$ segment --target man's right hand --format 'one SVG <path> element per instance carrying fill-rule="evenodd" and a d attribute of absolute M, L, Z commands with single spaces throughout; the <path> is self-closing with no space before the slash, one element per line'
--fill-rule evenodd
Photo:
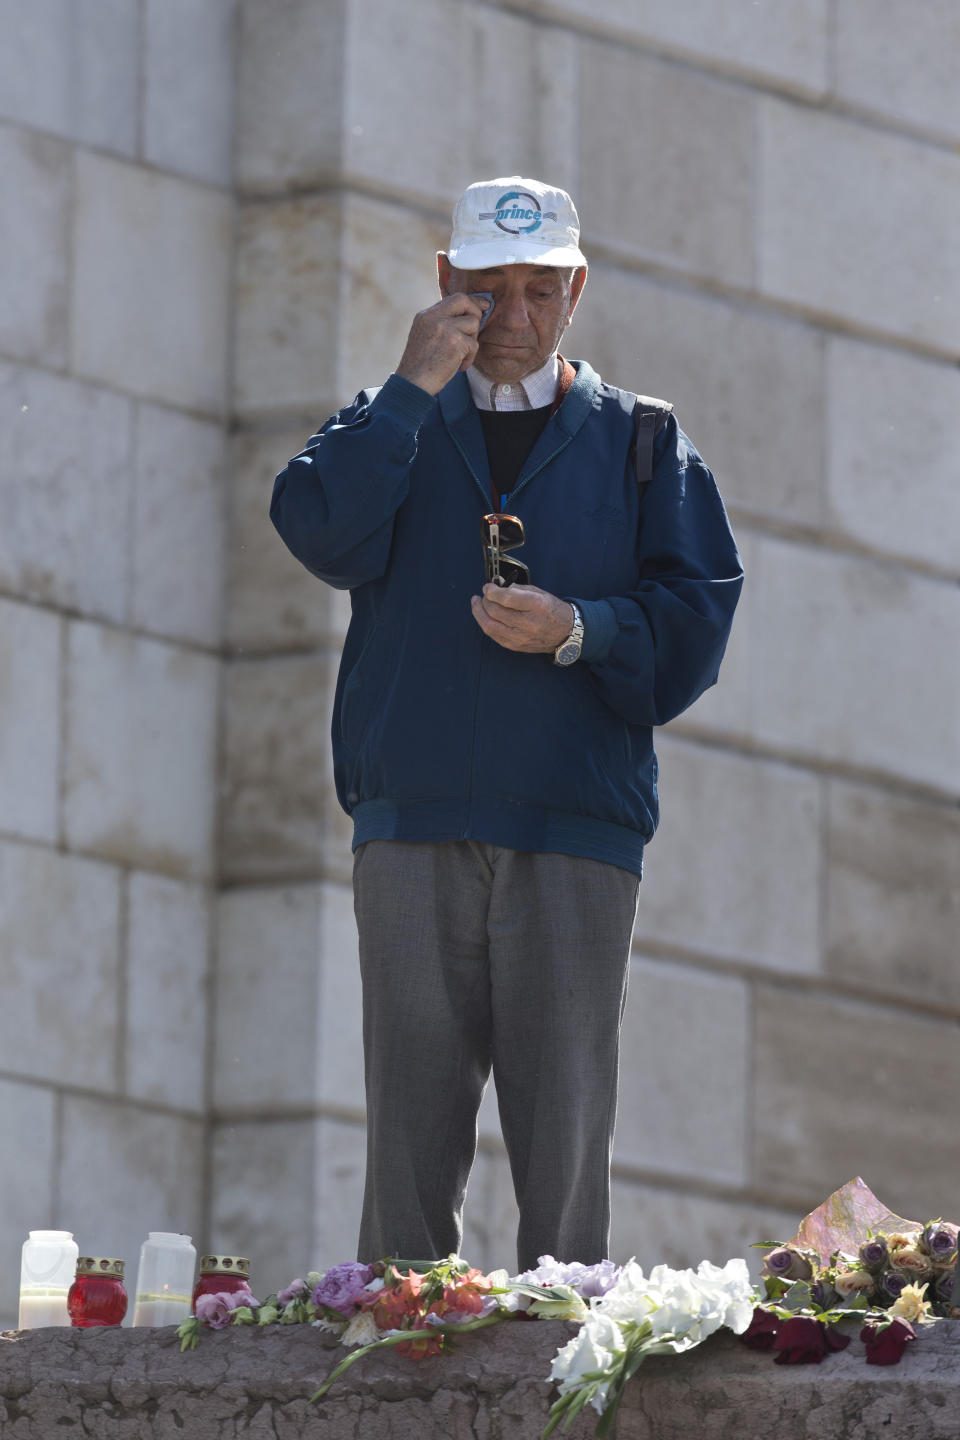
<path fill-rule="evenodd" d="M 480 322 L 487 307 L 485 301 L 475 299 L 466 293 L 456 293 L 447 296 L 431 307 L 418 313 L 415 317 L 396 373 L 432 395 L 436 395 L 459 370 L 466 370 L 473 362 L 477 353 Z"/>

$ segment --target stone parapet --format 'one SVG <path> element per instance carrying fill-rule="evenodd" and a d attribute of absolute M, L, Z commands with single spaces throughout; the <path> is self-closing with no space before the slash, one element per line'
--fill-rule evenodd
<path fill-rule="evenodd" d="M 554 1352 L 575 1330 L 561 1321 L 495 1328 L 465 1338 L 447 1355 L 415 1364 L 391 1352 L 361 1359 L 316 1406 L 308 1398 L 345 1353 L 331 1337 L 308 1327 L 206 1334 L 197 1350 L 181 1356 L 173 1329 L 153 1332 L 127 1330 L 8 1332 L 0 1340 L 0 1429 L 13 1440 L 47 1440 L 63 1426 L 75 1426 L 96 1440 L 164 1440 L 186 1434 L 193 1440 L 229 1440 L 239 1436 L 304 1437 L 336 1436 L 338 1440 L 414 1440 L 538 1440 L 557 1392 L 546 1382 Z M 818 1367 L 777 1367 L 768 1356 L 747 1350 L 731 1334 L 718 1334 L 691 1355 L 650 1360 L 626 1392 L 616 1427 L 617 1440 L 730 1440 L 805 1440 L 813 1434 L 836 1440 L 864 1440 L 884 1432 L 903 1440 L 955 1440 L 960 1399 L 960 1326 L 941 1321 L 908 1350 L 897 1368 L 867 1368 L 859 1341 Z M 564 1433 L 571 1440 L 589 1440 L 597 1417 L 590 1409 Z"/>

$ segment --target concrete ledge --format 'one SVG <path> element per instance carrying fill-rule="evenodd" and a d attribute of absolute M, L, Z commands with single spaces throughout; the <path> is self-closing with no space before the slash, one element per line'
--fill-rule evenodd
<path fill-rule="evenodd" d="M 48 1440 L 72 1428 L 93 1440 L 295 1440 L 326 1436 L 333 1440 L 538 1440 L 555 1393 L 545 1381 L 554 1352 L 575 1330 L 561 1322 L 515 1323 L 466 1337 L 449 1354 L 415 1364 L 390 1352 L 361 1359 L 318 1406 L 308 1405 L 308 1397 L 345 1353 L 331 1338 L 307 1327 L 210 1333 L 193 1352 L 181 1356 L 173 1329 L 151 1332 L 126 1330 L 5 1332 L 0 1338 L 0 1434 L 4 1440 Z M 840 1440 L 955 1440 L 960 1433 L 960 1325 L 941 1321 L 908 1349 L 898 1367 L 866 1367 L 860 1342 L 816 1367 L 779 1367 L 768 1356 L 749 1351 L 729 1334 L 717 1335 L 690 1356 L 650 1360 L 627 1391 L 616 1430 L 621 1440 Z M 564 1433 L 572 1440 L 592 1437 L 596 1416 L 591 1410 Z"/>

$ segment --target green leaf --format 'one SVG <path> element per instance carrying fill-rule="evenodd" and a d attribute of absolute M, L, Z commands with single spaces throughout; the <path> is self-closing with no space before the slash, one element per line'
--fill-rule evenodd
<path fill-rule="evenodd" d="M 807 1281 L 798 1280 L 791 1283 L 783 1295 L 781 1302 L 783 1308 L 791 1312 L 814 1308 L 812 1293 L 810 1285 Z"/>

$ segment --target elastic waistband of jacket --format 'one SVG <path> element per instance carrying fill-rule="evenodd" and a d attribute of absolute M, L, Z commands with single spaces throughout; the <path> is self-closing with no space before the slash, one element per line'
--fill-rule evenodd
<path fill-rule="evenodd" d="M 458 840 L 473 840 L 517 850 L 562 853 L 609 863 L 641 876 L 645 838 L 635 831 L 610 822 L 529 806 L 511 805 L 487 801 L 461 804 L 432 800 L 416 801 L 372 800 L 360 803 L 351 814 L 354 824 L 353 850 L 370 839 L 439 843 Z"/>

